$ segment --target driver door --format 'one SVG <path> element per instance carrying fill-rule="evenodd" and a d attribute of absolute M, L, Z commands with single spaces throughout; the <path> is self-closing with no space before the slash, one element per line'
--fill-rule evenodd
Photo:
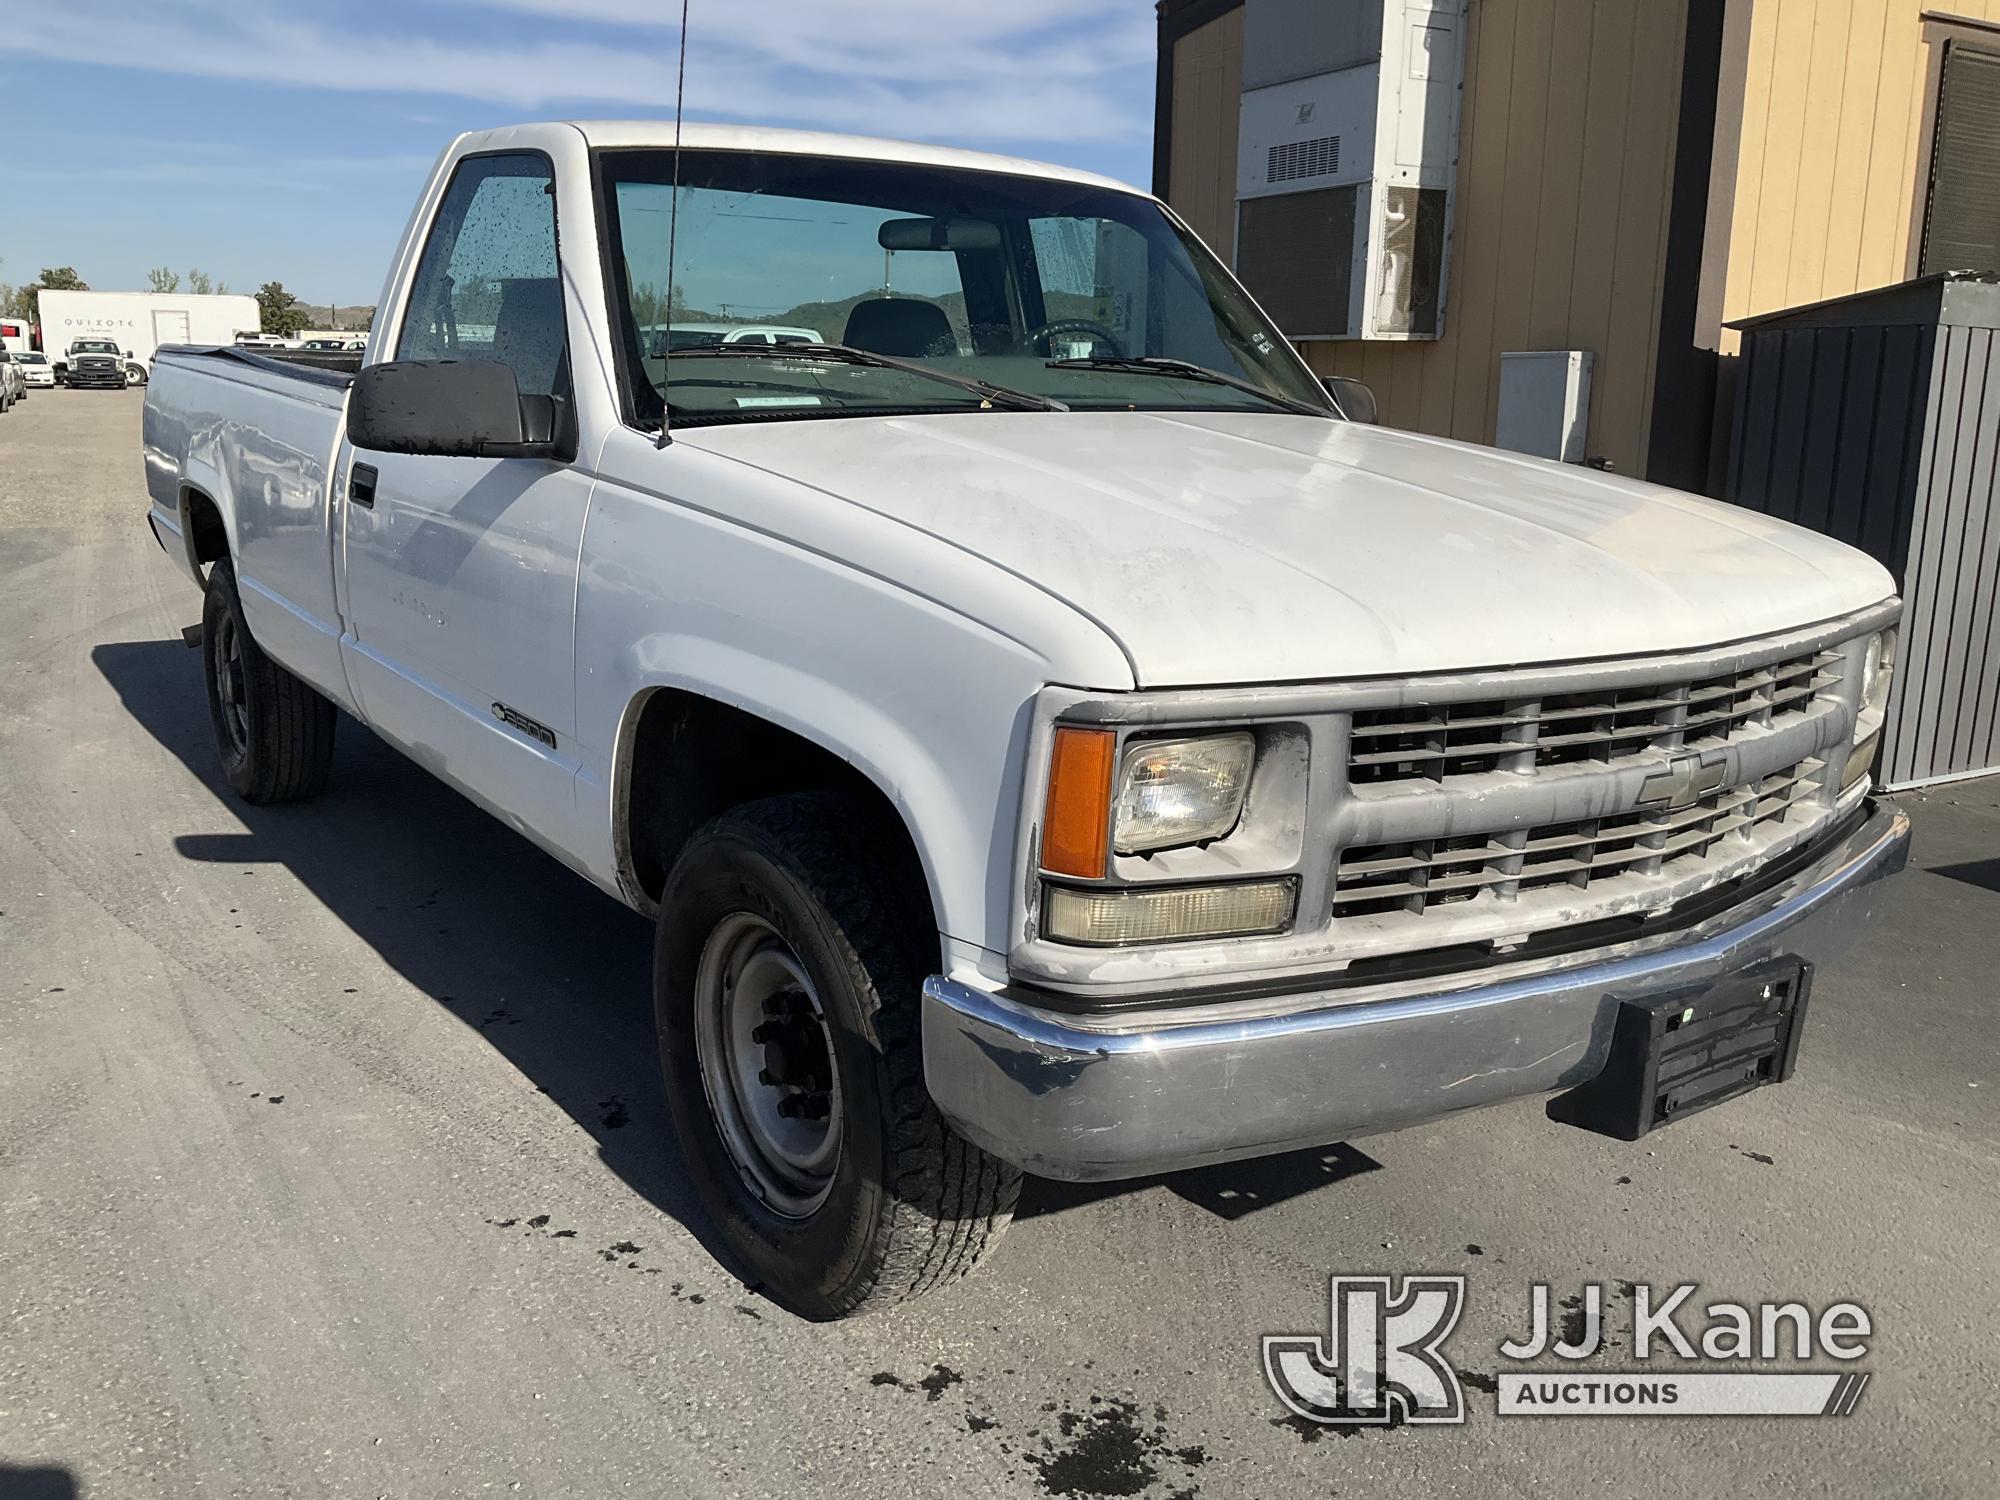
<path fill-rule="evenodd" d="M 371 725 L 421 763 L 543 842 L 562 848 L 571 842 L 574 708 L 572 661 L 578 553 L 592 482 L 568 460 L 423 456 L 349 451 L 338 483 L 344 500 L 344 613 L 350 679 Z M 497 361 L 511 366 L 521 393 L 553 395 L 573 432 L 566 318 L 560 279 L 552 163 L 537 151 L 469 157 L 460 163 L 441 203 L 418 264 L 395 358 Z"/>

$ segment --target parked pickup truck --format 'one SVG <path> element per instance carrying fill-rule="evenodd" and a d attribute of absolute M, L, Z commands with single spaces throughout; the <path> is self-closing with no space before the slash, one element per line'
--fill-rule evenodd
<path fill-rule="evenodd" d="M 1647 484 L 1356 422 L 1365 393 L 1319 381 L 1209 250 L 1155 198 L 1088 174 L 960 151 L 777 131 L 690 127 L 680 153 L 657 123 L 559 123 L 462 136 L 439 159 L 394 261 L 366 356 L 176 347 L 159 356 L 144 410 L 151 529 L 201 588 L 208 703 L 229 786 L 256 804 L 311 796 L 327 782 L 340 709 L 619 900 L 658 919 L 653 991 L 666 1087 L 692 1178 L 731 1250 L 782 1304 L 828 1318 L 920 1292 L 970 1268 L 1009 1220 L 1022 1173 L 1109 1180 L 1316 1145 L 1532 1094 L 1559 1120 L 1627 1138 L 1790 1073 L 1816 973 L 1864 924 L 1878 881 L 1905 861 L 1907 820 L 1870 796 L 1899 600 L 1873 560 L 1803 529 Z M 671 307 L 697 322 L 746 305 L 829 341 L 674 349 L 643 336 Z"/>
<path fill-rule="evenodd" d="M 136 378 L 128 352 L 122 350 L 113 339 L 86 336 L 72 341 L 56 364 L 55 374 L 58 381 L 73 388 L 101 388 L 123 389 Z"/>

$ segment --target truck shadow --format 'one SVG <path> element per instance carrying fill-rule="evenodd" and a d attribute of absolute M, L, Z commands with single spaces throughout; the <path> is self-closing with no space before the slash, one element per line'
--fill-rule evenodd
<path fill-rule="evenodd" d="M 651 925 L 455 793 L 344 715 L 338 729 L 334 783 L 318 800 L 293 806 L 252 807 L 228 792 L 213 749 L 198 655 L 176 640 L 101 644 L 91 657 L 133 718 L 229 810 L 242 832 L 181 834 L 174 848 L 187 859 L 250 871 L 275 864 L 288 872 L 402 978 L 474 1029 L 594 1140 L 604 1163 L 641 1196 L 690 1229 L 712 1253 L 719 1252 L 678 1156 L 656 1060 L 650 996 Z M 364 973 L 328 976 L 328 1005 L 373 1005 Z M 496 1215 L 527 1217 L 540 1210 L 527 1204 L 494 1204 Z"/>
<path fill-rule="evenodd" d="M 402 978 L 474 1029 L 594 1140 L 603 1163 L 640 1196 L 682 1224 L 726 1266 L 729 1258 L 707 1223 L 679 1156 L 656 1060 L 650 993 L 651 926 L 348 719 L 340 724 L 334 781 L 320 799 L 291 807 L 253 807 L 228 793 L 213 750 L 198 656 L 179 640 L 100 644 L 92 660 L 136 721 L 228 809 L 243 831 L 180 835 L 174 848 L 187 859 L 250 871 L 274 864 L 290 873 Z M 1158 1184 L 1206 1211 L 1233 1219 L 1376 1167 L 1372 1158 L 1343 1146 L 1123 1183 L 1080 1185 L 1029 1180 L 1020 1217 L 1043 1217 Z M 329 1004 L 369 1006 L 365 973 L 348 980 L 328 974 Z M 494 1205 L 501 1214 L 528 1216 L 539 1210 L 527 1203 Z"/>
<path fill-rule="evenodd" d="M 59 1467 L 21 1467 L 0 1461 L 0 1496 L 8 1500 L 76 1500 L 82 1492 L 73 1474 L 68 1469 Z"/>

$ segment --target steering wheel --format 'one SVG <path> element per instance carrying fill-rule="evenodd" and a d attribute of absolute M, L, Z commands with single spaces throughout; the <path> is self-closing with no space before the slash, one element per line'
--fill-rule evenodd
<path fill-rule="evenodd" d="M 1033 330 L 1027 336 L 1030 349 L 1046 357 L 1055 357 L 1048 341 L 1054 336 L 1065 333 L 1086 333 L 1107 347 L 1113 355 L 1123 356 L 1124 351 L 1115 332 L 1106 325 L 1089 319 L 1071 318 L 1047 322 Z"/>

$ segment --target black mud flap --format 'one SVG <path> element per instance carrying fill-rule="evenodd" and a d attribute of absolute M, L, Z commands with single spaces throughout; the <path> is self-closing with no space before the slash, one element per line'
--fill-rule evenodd
<path fill-rule="evenodd" d="M 1548 1101 L 1548 1118 L 1623 1140 L 1637 1140 L 1650 1131 L 1758 1088 L 1787 1080 L 1794 1070 L 1810 991 L 1810 965 L 1787 958 L 1744 971 L 1715 985 L 1619 1002 L 1608 1059 L 1597 1077 Z"/>

